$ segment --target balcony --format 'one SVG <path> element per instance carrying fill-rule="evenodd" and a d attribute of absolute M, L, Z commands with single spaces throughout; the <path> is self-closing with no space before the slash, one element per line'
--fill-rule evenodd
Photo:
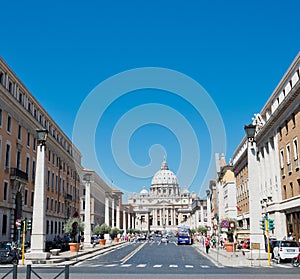
<path fill-rule="evenodd" d="M 10 179 L 12 180 L 16 180 L 21 182 L 28 183 L 28 174 L 24 172 L 17 168 L 10 168 Z"/>

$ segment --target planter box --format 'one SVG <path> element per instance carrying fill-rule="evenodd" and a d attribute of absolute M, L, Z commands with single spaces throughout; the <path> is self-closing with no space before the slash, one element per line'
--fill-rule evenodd
<path fill-rule="evenodd" d="M 106 239 L 99 239 L 99 244 L 103 246 L 106 244 Z"/>
<path fill-rule="evenodd" d="M 226 250 L 226 252 L 232 252 L 236 251 L 236 243 L 224 243 L 224 246 Z"/>
<path fill-rule="evenodd" d="M 69 243 L 70 248 L 70 252 L 78 252 L 80 248 L 80 243 Z"/>

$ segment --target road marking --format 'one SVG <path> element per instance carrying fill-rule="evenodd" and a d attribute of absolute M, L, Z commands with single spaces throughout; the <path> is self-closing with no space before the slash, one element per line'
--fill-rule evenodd
<path fill-rule="evenodd" d="M 173 268 L 177 268 L 179 266 L 177 265 L 169 265 L 169 267 Z"/>
<path fill-rule="evenodd" d="M 114 267 L 119 265 L 117 264 L 107 264 L 109 265 L 105 265 L 105 267 Z"/>
<path fill-rule="evenodd" d="M 140 245 L 130 253 L 127 255 L 122 259 L 121 258 L 121 263 L 123 263 L 123 264 L 127 261 L 135 254 L 146 245 L 146 242 L 145 242 Z"/>
<path fill-rule="evenodd" d="M 140 264 L 135 267 L 142 268 L 146 267 L 146 265 L 148 264 Z"/>
<path fill-rule="evenodd" d="M 209 268 L 209 266 L 205 265 L 201 265 L 201 268 Z"/>
<path fill-rule="evenodd" d="M 128 267 L 132 266 L 132 264 L 121 264 L 121 267 Z"/>
<path fill-rule="evenodd" d="M 185 265 L 185 268 L 194 268 L 194 266 L 192 265 Z"/>
<path fill-rule="evenodd" d="M 160 264 L 155 265 L 153 267 L 155 268 L 159 268 L 163 266 Z"/>

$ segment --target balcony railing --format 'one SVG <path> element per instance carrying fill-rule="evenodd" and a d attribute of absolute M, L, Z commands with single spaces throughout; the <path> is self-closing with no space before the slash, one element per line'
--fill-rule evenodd
<path fill-rule="evenodd" d="M 64 194 L 64 196 L 66 200 L 70 200 L 71 202 L 72 199 L 72 195 L 68 194 Z"/>
<path fill-rule="evenodd" d="M 28 182 L 28 174 L 24 172 L 17 168 L 10 168 L 10 179 L 13 180 L 21 180 L 27 182 Z"/>

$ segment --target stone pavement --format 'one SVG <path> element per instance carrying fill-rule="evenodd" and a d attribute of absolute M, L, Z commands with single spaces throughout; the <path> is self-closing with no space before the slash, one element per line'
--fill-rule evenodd
<path fill-rule="evenodd" d="M 269 267 L 268 263 L 267 256 L 264 252 L 259 256 L 257 251 L 242 250 L 234 252 L 226 252 L 226 250 L 222 248 L 216 249 L 218 248 L 210 248 L 208 254 L 207 254 L 203 245 L 198 242 L 194 244 L 195 248 L 199 250 L 204 256 L 208 258 L 212 261 L 218 266 L 244 267 Z M 270 262 L 271 266 L 275 263 Z"/>
<path fill-rule="evenodd" d="M 77 252 L 71 252 L 69 251 L 61 252 L 57 255 L 51 255 L 49 260 L 38 262 L 25 259 L 25 265 L 30 265 L 28 264 L 34 265 L 47 266 L 52 265 L 58 266 L 73 265 L 80 261 L 85 260 L 94 256 L 108 252 L 117 248 L 117 247 L 124 246 L 130 244 L 127 242 L 121 241 L 117 243 L 115 243 L 112 241 L 107 241 L 105 246 L 101 246 L 98 244 L 94 247 L 83 248 Z M 20 260 L 18 265 L 21 265 L 22 260 Z"/>

